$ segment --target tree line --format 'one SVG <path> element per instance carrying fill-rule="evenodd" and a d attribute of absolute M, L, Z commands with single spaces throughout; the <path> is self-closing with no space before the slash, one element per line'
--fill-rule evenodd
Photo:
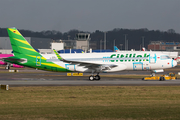
<path fill-rule="evenodd" d="M 119 48 L 125 49 L 125 34 L 128 41 L 128 48 L 130 49 L 134 49 L 138 50 L 142 47 L 142 39 L 144 39 L 144 47 L 147 48 L 147 47 L 150 42 L 151 41 L 155 41 L 174 42 L 179 42 L 180 40 L 180 34 L 175 32 L 176 31 L 172 29 L 166 30 L 168 31 L 152 30 L 148 30 L 147 28 L 137 29 L 129 29 L 115 28 L 115 29 L 108 31 L 106 31 L 106 49 L 113 49 L 114 43 L 115 41 L 115 45 Z M 49 38 L 53 40 L 58 40 L 62 39 L 63 40 L 74 40 L 77 33 L 89 33 L 91 34 L 91 38 L 90 42 L 95 42 L 97 46 L 97 49 L 100 49 L 100 41 L 102 41 L 102 49 L 103 47 L 104 35 L 104 31 L 96 30 L 97 31 L 90 33 L 90 32 L 75 30 L 76 29 L 63 33 L 59 31 L 51 30 L 36 32 L 28 30 L 19 30 L 24 37 L 34 37 L 45 38 Z M 6 28 L 0 28 L 0 37 L 8 37 L 7 30 Z M 122 46 L 119 45 L 121 44 Z"/>

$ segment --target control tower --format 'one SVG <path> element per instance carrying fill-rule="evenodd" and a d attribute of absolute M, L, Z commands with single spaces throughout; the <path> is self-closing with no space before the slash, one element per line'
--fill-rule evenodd
<path fill-rule="evenodd" d="M 89 33 L 80 33 L 76 34 L 76 38 L 75 36 L 76 42 L 76 49 L 82 49 L 84 51 L 88 51 L 89 49 L 89 41 L 91 40 L 90 35 Z"/>

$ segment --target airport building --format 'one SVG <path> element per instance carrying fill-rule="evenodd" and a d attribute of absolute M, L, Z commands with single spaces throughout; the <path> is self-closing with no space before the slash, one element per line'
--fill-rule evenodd
<path fill-rule="evenodd" d="M 176 47 L 180 47 L 180 43 L 178 42 L 169 42 L 155 41 L 151 41 L 151 42 L 148 46 L 148 50 L 154 50 L 152 51 L 159 50 L 164 50 L 162 51 L 171 50 L 169 49 L 173 50 L 175 46 Z"/>
<path fill-rule="evenodd" d="M 33 48 L 38 49 L 50 49 L 50 43 L 53 41 L 49 38 L 41 38 L 29 37 L 25 37 L 25 38 L 29 43 L 30 44 L 31 44 Z M 0 53 L 8 54 L 12 53 L 12 49 L 9 37 L 0 37 Z M 50 52 L 49 50 L 46 52 Z"/>
<path fill-rule="evenodd" d="M 90 49 L 90 46 L 89 41 L 91 40 L 90 38 L 90 34 L 88 33 L 79 33 L 75 35 L 75 40 L 56 40 L 56 42 L 53 40 L 49 38 L 41 38 L 29 37 L 25 37 L 26 40 L 31 44 L 33 48 L 37 49 L 43 54 L 49 54 L 53 52 L 53 49 L 57 50 L 68 49 L 81 49 L 86 52 Z M 0 53 L 5 54 L 10 54 L 12 53 L 12 49 L 9 37 L 0 37 Z"/>
<path fill-rule="evenodd" d="M 88 33 L 78 33 L 77 35 L 76 33 L 75 40 L 56 40 L 56 42 L 55 43 L 51 43 L 55 45 L 56 44 L 63 43 L 64 44 L 64 48 L 62 49 L 82 49 L 84 51 L 88 51 L 90 47 L 90 39 L 91 41 L 90 34 Z M 59 50 L 61 50 L 60 48 Z"/>
<path fill-rule="evenodd" d="M 49 38 L 41 38 L 29 37 L 25 37 L 26 40 L 31 44 L 33 48 L 38 49 L 50 49 L 50 43 L 53 41 Z M 12 49 L 9 37 L 0 37 L 0 49 Z"/>
<path fill-rule="evenodd" d="M 75 37 L 76 41 L 76 49 L 81 49 L 85 51 L 88 51 L 89 49 L 89 42 L 91 39 L 90 38 L 90 34 L 88 33 L 79 33 L 77 34 L 76 35 L 76 39 Z"/>

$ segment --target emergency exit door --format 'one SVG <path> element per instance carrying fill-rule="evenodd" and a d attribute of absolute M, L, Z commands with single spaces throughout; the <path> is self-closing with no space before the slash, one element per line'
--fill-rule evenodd
<path fill-rule="evenodd" d="M 41 56 L 36 56 L 36 66 L 41 66 Z"/>
<path fill-rule="evenodd" d="M 157 54 L 149 54 L 149 63 L 156 63 L 157 58 L 156 55 Z"/>

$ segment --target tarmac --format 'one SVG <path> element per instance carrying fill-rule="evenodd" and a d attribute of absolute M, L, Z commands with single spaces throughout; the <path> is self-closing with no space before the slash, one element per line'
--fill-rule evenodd
<path fill-rule="evenodd" d="M 112 76 L 117 75 L 149 75 L 152 73 L 149 71 L 125 71 L 114 73 L 102 73 L 99 75 L 102 75 L 100 81 L 89 81 L 89 77 L 87 76 L 91 75 L 87 73 L 83 74 L 86 76 L 66 76 L 67 73 L 50 72 L 32 69 L 25 69 L 27 68 L 21 69 L 17 69 L 20 71 L 18 72 L 8 72 L 8 70 L 3 70 L 5 69 L 0 68 L 0 84 L 7 84 L 10 86 L 157 86 L 168 85 L 179 86 L 180 84 L 180 79 L 175 80 L 163 81 L 144 81 L 140 79 L 134 78 L 135 79 L 130 79 L 114 77 Z M 177 73 L 179 70 L 180 69 L 173 70 L 175 69 L 170 69 L 169 71 L 165 71 L 165 73 L 164 74 L 169 72 L 170 71 Z"/>

